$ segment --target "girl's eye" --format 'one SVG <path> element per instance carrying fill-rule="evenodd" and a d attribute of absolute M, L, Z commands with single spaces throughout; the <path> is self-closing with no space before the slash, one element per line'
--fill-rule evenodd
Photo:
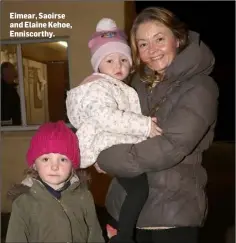
<path fill-rule="evenodd" d="M 120 60 L 123 62 L 127 62 L 129 60 L 125 59 Z"/>
<path fill-rule="evenodd" d="M 107 60 L 107 63 L 112 63 L 112 60 Z"/>
<path fill-rule="evenodd" d="M 63 162 L 67 162 L 69 160 L 66 158 L 61 158 L 62 163 Z"/>
<path fill-rule="evenodd" d="M 45 157 L 41 160 L 44 162 L 46 162 L 50 159 L 46 157 Z"/>

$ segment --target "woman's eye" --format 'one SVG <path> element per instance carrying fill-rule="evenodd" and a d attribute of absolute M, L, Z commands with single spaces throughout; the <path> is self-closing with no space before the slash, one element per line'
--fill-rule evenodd
<path fill-rule="evenodd" d="M 120 60 L 123 62 L 127 62 L 129 60 L 125 59 Z"/>
<path fill-rule="evenodd" d="M 146 43 L 143 43 L 138 46 L 141 48 L 142 48 L 146 46 Z"/>
<path fill-rule="evenodd" d="M 112 60 L 107 60 L 107 63 L 112 63 Z"/>
<path fill-rule="evenodd" d="M 67 162 L 69 160 L 66 158 L 61 158 L 62 163 L 63 162 Z"/>
<path fill-rule="evenodd" d="M 164 38 L 162 37 L 159 38 L 155 41 L 160 42 L 164 40 Z"/>
<path fill-rule="evenodd" d="M 45 162 L 46 162 L 50 159 L 46 157 L 41 160 Z"/>

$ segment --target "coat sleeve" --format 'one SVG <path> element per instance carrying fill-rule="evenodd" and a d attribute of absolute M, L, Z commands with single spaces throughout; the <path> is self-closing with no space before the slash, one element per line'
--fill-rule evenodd
<path fill-rule="evenodd" d="M 218 97 L 218 87 L 212 79 L 204 79 L 204 84 L 203 82 L 190 89 L 183 94 L 169 116 L 162 125 L 163 135 L 149 139 L 137 144 L 128 144 L 116 145 L 101 152 L 97 161 L 100 168 L 108 173 L 118 176 L 125 177 L 131 177 L 146 172 L 159 171 L 167 169 L 174 166 L 182 161 L 184 157 L 190 154 L 202 139 L 212 125 L 215 123 L 217 115 Z M 112 164 L 110 162 L 112 157 Z"/>
<path fill-rule="evenodd" d="M 20 243 L 25 242 L 29 242 L 29 233 L 27 225 L 25 221 L 25 213 L 23 216 L 22 210 L 17 203 L 17 199 L 16 201 L 14 201 L 12 206 L 12 210 L 9 222 L 8 227 L 6 238 L 6 242 L 8 243 L 12 242 L 13 243 L 18 242 Z"/>
<path fill-rule="evenodd" d="M 82 101 L 83 109 L 86 110 L 88 116 L 96 122 L 105 131 L 113 133 L 117 133 L 136 136 L 148 136 L 150 131 L 151 125 L 151 118 L 141 114 L 137 114 L 133 112 L 129 112 L 122 110 L 120 110 L 116 101 L 112 96 L 110 91 L 104 86 L 98 82 L 94 82 L 90 87 L 87 94 L 85 99 Z"/>
<path fill-rule="evenodd" d="M 101 243 L 105 242 L 104 237 L 103 238 L 101 227 L 98 220 L 94 202 L 93 197 L 90 191 L 88 190 L 87 189 L 84 195 L 85 199 L 84 202 L 85 211 L 84 209 L 85 215 L 84 216 L 86 223 L 87 224 L 89 233 L 87 243 L 93 243 L 98 242 L 96 243 Z"/>

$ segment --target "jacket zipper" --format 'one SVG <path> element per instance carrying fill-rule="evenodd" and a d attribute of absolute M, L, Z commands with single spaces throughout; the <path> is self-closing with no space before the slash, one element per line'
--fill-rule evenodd
<path fill-rule="evenodd" d="M 56 197 L 55 199 L 60 205 L 62 209 L 68 220 L 70 224 L 71 237 L 72 241 L 70 242 L 73 242 L 73 238 L 72 227 L 70 219 L 66 212 L 66 211 L 63 205 L 60 200 L 59 201 Z M 69 243 L 68 241 L 67 243 Z"/>

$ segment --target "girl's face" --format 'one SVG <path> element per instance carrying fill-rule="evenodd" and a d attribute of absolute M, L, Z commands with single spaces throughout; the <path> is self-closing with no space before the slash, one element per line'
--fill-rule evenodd
<path fill-rule="evenodd" d="M 64 185 L 65 182 L 69 177 L 72 172 L 72 165 L 71 161 L 67 158 L 67 156 L 56 153 L 49 153 L 51 154 L 47 154 L 43 155 L 36 159 L 34 166 L 34 168 L 38 173 L 41 179 L 50 186 L 56 190 L 60 188 Z"/>
<path fill-rule="evenodd" d="M 111 54 L 106 56 L 101 62 L 99 66 L 99 71 L 104 74 L 106 74 L 116 79 L 123 81 L 129 75 L 130 69 L 131 68 L 130 65 L 129 61 L 126 56 L 119 53 L 113 53 Z"/>
<path fill-rule="evenodd" d="M 149 68 L 160 73 L 165 72 L 166 68 L 171 64 L 176 55 L 176 53 L 179 43 L 176 39 L 171 30 L 164 25 L 158 22 L 150 21 L 139 25 L 136 34 L 136 40 L 140 58 L 142 62 L 146 64 Z"/>

